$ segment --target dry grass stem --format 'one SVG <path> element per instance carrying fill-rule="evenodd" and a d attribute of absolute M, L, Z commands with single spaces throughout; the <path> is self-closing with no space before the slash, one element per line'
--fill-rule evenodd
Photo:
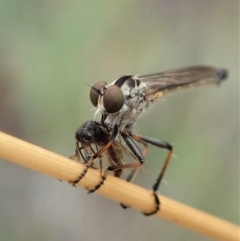
<path fill-rule="evenodd" d="M 15 163 L 64 181 L 74 180 L 84 168 L 84 165 L 39 147 L 0 132 L 0 157 Z M 177 202 L 163 196 L 159 196 L 161 203 L 160 211 L 155 215 L 173 223 L 174 223 L 217 240 L 222 240 L 235 241 L 240 240 L 240 230 L 238 226 L 213 216 Z M 111 199 L 125 204 L 143 212 L 149 212 L 155 209 L 154 199 L 150 191 L 135 185 L 109 175 L 103 186 L 97 191 L 97 193 Z M 85 177 L 81 181 L 78 186 L 85 188 L 86 187 L 93 187 L 99 180 L 99 171 L 97 170 L 90 169 Z"/>

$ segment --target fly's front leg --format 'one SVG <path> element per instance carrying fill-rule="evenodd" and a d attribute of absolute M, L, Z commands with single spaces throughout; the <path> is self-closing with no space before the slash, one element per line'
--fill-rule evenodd
<path fill-rule="evenodd" d="M 139 170 L 139 168 L 134 168 L 136 169 L 132 169 L 128 176 L 127 175 L 126 181 L 129 182 L 133 182 L 133 181 L 135 178 Z M 149 145 L 147 143 L 143 142 L 140 143 L 145 147 L 143 147 L 142 154 L 142 155 L 144 159 L 148 151 L 149 147 Z M 120 205 L 125 209 L 129 207 L 121 203 Z M 129 134 L 130 136 L 132 135 L 130 134 Z"/>
<path fill-rule="evenodd" d="M 128 182 L 132 182 L 136 176 L 139 170 L 138 168 L 132 170 L 131 171 L 127 177 L 126 180 Z M 145 159 L 145 157 L 148 151 L 149 147 L 150 146 L 146 143 L 144 142 L 140 142 L 138 139 L 137 141 L 139 142 L 143 145 L 144 146 L 142 151 L 142 155 Z M 130 136 L 132 136 L 131 134 Z"/>
<path fill-rule="evenodd" d="M 164 141 L 159 140 L 154 138 L 141 136 L 140 135 L 132 134 L 131 133 L 132 138 L 145 146 L 147 144 L 145 143 L 150 144 L 168 150 L 168 154 L 163 165 L 157 178 L 152 188 L 153 189 L 153 193 L 155 200 L 156 205 L 156 209 L 152 212 L 148 213 L 143 213 L 146 215 L 150 215 L 154 214 L 159 210 L 160 206 L 160 201 L 156 193 L 156 192 L 158 189 L 164 174 L 166 170 L 172 155 L 172 146 L 168 143 Z"/>

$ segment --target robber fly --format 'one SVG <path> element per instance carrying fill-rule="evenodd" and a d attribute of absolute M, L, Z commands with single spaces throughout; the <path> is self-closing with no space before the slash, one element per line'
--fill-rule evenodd
<path fill-rule="evenodd" d="M 160 73 L 139 76 L 129 75 L 125 75 L 117 79 L 108 85 L 104 80 L 97 83 L 91 88 L 90 95 L 90 99 L 92 103 L 97 109 L 96 114 L 101 114 L 101 124 L 119 133 L 121 137 L 127 136 L 132 140 L 138 141 L 144 144 L 144 145 L 151 144 L 168 150 L 168 154 L 160 173 L 153 187 L 153 191 L 157 205 L 154 214 L 159 208 L 159 200 L 157 200 L 156 192 L 172 155 L 172 147 L 169 143 L 152 138 L 138 135 L 132 133 L 136 120 L 140 115 L 150 104 L 164 95 L 180 88 L 184 89 L 191 87 L 195 87 L 206 84 L 219 84 L 227 77 L 228 73 L 226 69 L 217 69 L 213 67 L 203 66 L 194 66 L 181 69 L 167 71 Z M 140 166 L 144 161 L 144 159 L 137 158 Z M 114 133 L 114 136 L 119 136 Z"/>
<path fill-rule="evenodd" d="M 132 131 L 136 120 L 144 110 L 146 110 L 150 103 L 175 90 L 198 86 L 206 84 L 220 84 L 227 76 L 227 71 L 224 69 L 217 69 L 212 67 L 202 66 L 194 66 L 185 68 L 153 74 L 139 76 L 129 75 L 125 75 L 117 79 L 108 85 L 107 82 L 103 81 L 98 82 L 91 88 L 90 95 L 90 99 L 92 103 L 97 109 L 96 114 L 101 114 L 101 123 L 104 123 L 110 127 L 117 125 L 120 131 Z"/>
<path fill-rule="evenodd" d="M 85 175 L 89 167 L 91 167 L 95 159 L 101 157 L 101 154 L 108 150 L 112 152 L 113 143 L 121 138 L 124 140 L 131 154 L 138 161 L 131 164 L 123 164 L 120 160 L 116 161 L 114 157 L 110 155 L 113 165 L 110 165 L 101 177 L 103 179 L 93 188 L 88 191 L 93 192 L 101 186 L 106 178 L 108 171 L 117 171 L 128 168 L 132 168 L 135 170 L 144 163 L 149 144 L 168 150 L 168 154 L 155 183 L 152 188 L 156 204 L 156 209 L 147 215 L 156 213 L 159 209 L 160 202 L 156 194 L 161 181 L 172 155 L 172 147 L 169 143 L 154 138 L 141 136 L 133 133 L 134 126 L 137 119 L 148 106 L 157 99 L 174 90 L 181 88 L 193 87 L 205 84 L 218 84 L 227 77 L 227 71 L 223 69 L 217 69 L 212 67 L 202 66 L 196 66 L 154 74 L 138 76 L 130 75 L 126 75 L 119 78 L 108 85 L 104 80 L 97 83 L 91 88 L 90 95 L 90 99 L 93 105 L 97 108 L 96 113 L 101 115 L 101 119 L 100 123 L 96 122 L 89 122 L 85 129 L 85 133 L 83 136 L 82 127 L 79 129 L 80 133 L 77 132 L 76 137 L 77 142 L 76 155 L 82 156 L 86 163 L 86 167 L 83 173 L 72 183 L 75 184 Z M 88 136 L 90 132 L 90 125 L 94 129 L 93 133 L 94 139 L 90 138 L 97 148 L 96 152 L 92 150 L 93 155 L 89 155 L 85 148 L 90 145 L 86 141 L 86 137 L 82 138 L 85 134 Z M 95 126 L 102 128 L 103 132 L 97 139 Z M 142 153 L 137 146 L 136 141 L 144 146 Z M 128 179 L 131 180 L 133 171 Z M 109 136 L 106 139 L 100 136 Z M 81 154 L 83 150 L 86 154 Z"/>

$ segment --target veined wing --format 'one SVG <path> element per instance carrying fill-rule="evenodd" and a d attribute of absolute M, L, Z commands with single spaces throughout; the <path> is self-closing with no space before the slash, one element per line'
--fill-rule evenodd
<path fill-rule="evenodd" d="M 195 66 L 179 69 L 167 71 L 161 73 L 151 74 L 147 75 L 137 76 L 142 82 L 146 84 L 147 88 L 146 91 L 146 95 L 152 100 L 156 98 L 160 97 L 166 93 L 176 89 L 180 87 L 184 88 L 189 87 L 193 87 L 206 84 L 218 84 L 227 77 L 228 73 L 226 69 L 217 69 L 213 67 L 201 66 Z"/>

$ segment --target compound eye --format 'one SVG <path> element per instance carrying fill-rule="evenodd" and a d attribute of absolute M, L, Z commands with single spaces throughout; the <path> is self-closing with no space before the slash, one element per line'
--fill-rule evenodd
<path fill-rule="evenodd" d="M 99 82 L 98 82 L 95 84 L 94 85 L 91 89 L 90 92 L 90 99 L 93 105 L 96 107 L 98 106 L 98 99 L 99 95 L 101 92 L 101 91 L 103 88 L 107 83 L 105 81 L 101 81 Z"/>
<path fill-rule="evenodd" d="M 123 94 L 121 90 L 118 86 L 114 85 L 110 85 L 106 90 L 104 94 L 103 100 L 103 104 L 106 111 L 106 112 L 111 113 L 115 113 L 119 111 L 122 107 L 124 102 L 124 99 Z"/>

